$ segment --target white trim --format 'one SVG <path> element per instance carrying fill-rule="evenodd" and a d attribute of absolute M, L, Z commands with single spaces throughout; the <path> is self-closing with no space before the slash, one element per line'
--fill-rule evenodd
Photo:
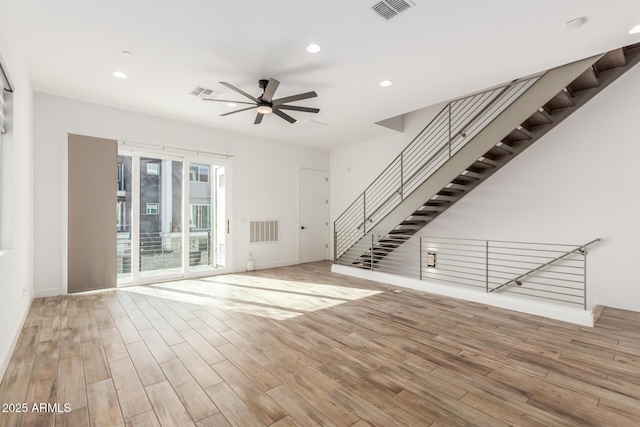
<path fill-rule="evenodd" d="M 388 273 L 376 272 L 342 265 L 332 264 L 331 272 L 375 281 L 433 294 L 466 300 L 529 314 L 536 315 L 589 327 L 594 327 L 594 314 L 592 309 L 585 310 L 581 308 L 523 298 L 512 295 L 481 292 L 464 288 L 393 275 Z"/>
<path fill-rule="evenodd" d="M 5 358 L 2 362 L 2 364 L 0 367 L 0 383 L 3 381 L 6 371 L 11 360 L 12 356 L 15 351 L 17 343 L 24 327 L 24 325 L 28 316 L 33 299 L 32 298 L 23 313 L 17 329 L 13 339 L 9 347 Z"/>

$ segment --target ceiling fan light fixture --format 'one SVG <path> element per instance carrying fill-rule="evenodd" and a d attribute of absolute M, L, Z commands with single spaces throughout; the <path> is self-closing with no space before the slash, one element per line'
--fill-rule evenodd
<path fill-rule="evenodd" d="M 259 105 L 257 108 L 257 112 L 261 114 L 268 114 L 272 113 L 272 107 L 271 107 L 267 105 Z"/>

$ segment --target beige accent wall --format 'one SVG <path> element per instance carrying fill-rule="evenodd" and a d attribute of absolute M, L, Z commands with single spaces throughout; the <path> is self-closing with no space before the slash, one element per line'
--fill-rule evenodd
<path fill-rule="evenodd" d="M 116 287 L 116 197 L 117 175 L 117 142 L 113 140 L 70 134 L 68 138 L 68 293 Z"/>

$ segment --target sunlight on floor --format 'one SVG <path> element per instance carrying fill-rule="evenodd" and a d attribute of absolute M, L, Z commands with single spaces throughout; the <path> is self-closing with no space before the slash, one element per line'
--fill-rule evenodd
<path fill-rule="evenodd" d="M 353 288 L 327 284 L 276 279 L 237 274 L 162 283 L 151 285 L 121 288 L 121 291 L 177 301 L 202 306 L 209 306 L 224 310 L 229 310 L 279 320 L 294 318 L 303 314 L 336 306 L 346 302 L 368 297 L 381 293 L 382 291 L 358 288 Z"/>

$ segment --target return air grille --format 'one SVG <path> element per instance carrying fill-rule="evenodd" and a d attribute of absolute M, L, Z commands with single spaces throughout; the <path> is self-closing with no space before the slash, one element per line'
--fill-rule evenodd
<path fill-rule="evenodd" d="M 383 0 L 374 5 L 371 9 L 384 19 L 389 20 L 412 6 L 404 0 Z"/>
<path fill-rule="evenodd" d="M 196 86 L 192 91 L 191 94 L 200 98 L 220 98 L 223 94 L 223 92 L 208 88 L 200 86 Z"/>
<path fill-rule="evenodd" d="M 273 243 L 279 241 L 279 220 L 251 220 L 249 223 L 249 243 Z"/>

